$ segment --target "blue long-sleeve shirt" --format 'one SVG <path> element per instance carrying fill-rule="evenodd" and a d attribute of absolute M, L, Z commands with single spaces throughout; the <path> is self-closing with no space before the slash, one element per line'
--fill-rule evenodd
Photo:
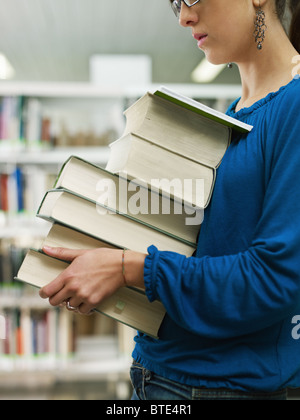
<path fill-rule="evenodd" d="M 235 101 L 226 113 L 255 127 L 248 135 L 235 134 L 219 168 L 212 200 L 206 212 L 200 233 L 196 256 L 189 258 L 175 253 L 158 251 L 154 246 L 149 248 L 149 254 L 146 259 L 144 273 L 146 292 L 150 301 L 160 299 L 168 312 L 160 330 L 160 340 L 155 340 L 141 333 L 137 337 L 133 357 L 146 368 L 175 381 L 192 386 L 237 389 L 245 391 L 273 391 L 289 387 L 300 387 L 300 342 L 294 317 L 300 314 L 300 80 L 296 78 L 287 85 L 251 106 L 235 113 Z"/>

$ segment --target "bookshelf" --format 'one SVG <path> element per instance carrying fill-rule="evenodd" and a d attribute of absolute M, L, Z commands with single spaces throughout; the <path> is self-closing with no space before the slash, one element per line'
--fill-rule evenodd
<path fill-rule="evenodd" d="M 0 339 L 0 382 L 12 388 L 20 386 L 20 393 L 26 394 L 29 388 L 44 389 L 44 395 L 51 398 L 58 383 L 77 383 L 79 388 L 84 381 L 90 383 L 106 381 L 116 398 L 126 394 L 133 331 L 117 325 L 112 321 L 98 315 L 87 319 L 72 315 L 64 309 L 52 308 L 38 297 L 36 290 L 11 282 L 28 247 L 38 247 L 50 226 L 45 222 L 34 217 L 42 197 L 47 189 L 51 188 L 60 168 L 70 155 L 76 155 L 104 167 L 109 157 L 109 143 L 121 135 L 125 123 L 122 112 L 133 102 L 147 91 L 154 91 L 160 85 L 120 88 L 97 86 L 86 83 L 14 83 L 2 82 L 0 86 L 0 253 L 0 316 L 6 320 L 6 341 Z M 170 89 L 191 97 L 205 101 L 210 105 L 217 99 L 217 108 L 224 108 L 242 92 L 239 86 L 221 86 L 165 85 Z M 92 348 L 91 344 L 79 347 L 85 337 L 93 337 L 98 356 L 80 352 L 80 348 Z M 106 346 L 107 352 L 101 355 L 98 350 Z M 0 385 L 0 400 L 5 393 Z"/>
<path fill-rule="evenodd" d="M 18 96 L 25 95 L 23 96 L 62 98 L 96 98 L 100 99 L 115 98 L 138 98 L 145 94 L 146 91 L 154 91 L 163 84 L 154 84 L 139 86 L 130 86 L 120 87 L 95 85 L 90 83 L 42 82 L 0 82 L 0 96 L 6 96 L 13 95 Z M 234 99 L 241 94 L 241 85 L 215 85 L 211 84 L 207 85 L 185 84 L 169 84 L 164 83 L 163 85 L 168 88 L 184 95 L 196 98 L 225 99 Z"/>
<path fill-rule="evenodd" d="M 0 156 L 0 166 L 4 166 L 8 164 L 23 165 L 48 165 L 56 167 L 61 165 L 68 159 L 70 155 L 79 155 L 84 159 L 90 161 L 94 161 L 98 164 L 104 166 L 108 160 L 109 154 L 109 147 L 101 147 L 100 149 L 96 147 L 78 147 L 74 148 L 59 148 L 47 150 L 27 151 L 25 153 L 21 151 L 17 151 L 13 153 L 7 150 L 2 152 Z"/>

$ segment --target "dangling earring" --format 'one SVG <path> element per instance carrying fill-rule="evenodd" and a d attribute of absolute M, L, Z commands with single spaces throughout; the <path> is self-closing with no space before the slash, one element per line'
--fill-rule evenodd
<path fill-rule="evenodd" d="M 267 29 L 267 27 L 265 21 L 265 14 L 259 5 L 258 11 L 257 9 L 256 14 L 256 18 L 254 22 L 255 26 L 254 37 L 255 37 L 255 41 L 257 44 L 257 48 L 258 50 L 262 50 L 263 44 L 265 37 L 265 33 Z"/>

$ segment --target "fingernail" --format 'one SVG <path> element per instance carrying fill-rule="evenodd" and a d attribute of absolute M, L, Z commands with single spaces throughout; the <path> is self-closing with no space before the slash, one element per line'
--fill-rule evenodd
<path fill-rule="evenodd" d="M 44 246 L 43 249 L 43 250 L 47 252 L 47 251 L 50 252 L 54 249 L 53 248 L 48 246 Z"/>

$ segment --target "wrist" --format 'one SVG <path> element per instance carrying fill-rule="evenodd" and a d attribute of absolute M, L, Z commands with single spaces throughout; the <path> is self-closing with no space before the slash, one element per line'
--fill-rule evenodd
<path fill-rule="evenodd" d="M 127 286 L 144 288 L 144 264 L 146 256 L 145 254 L 140 253 L 133 251 L 128 250 L 124 250 L 122 256 L 122 273 L 125 285 Z"/>

